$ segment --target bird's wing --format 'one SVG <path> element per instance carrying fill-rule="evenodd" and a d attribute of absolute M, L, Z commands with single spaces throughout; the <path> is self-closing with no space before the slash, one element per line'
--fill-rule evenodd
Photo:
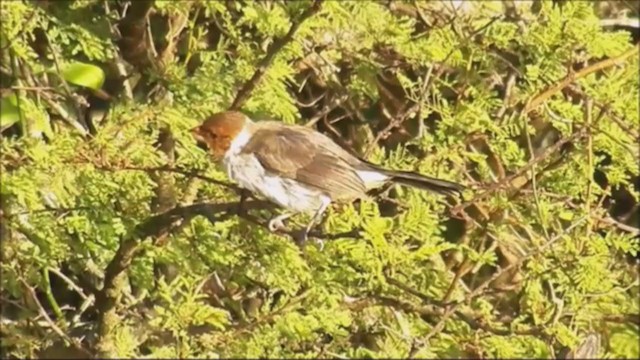
<path fill-rule="evenodd" d="M 302 128 L 280 127 L 266 127 L 256 130 L 251 137 L 250 141 L 243 147 L 242 152 L 254 154 L 266 170 L 278 174 L 283 177 L 293 179 L 308 186 L 318 188 L 335 200 L 360 196 L 366 191 L 364 183 L 350 164 L 348 159 L 342 158 L 325 146 L 327 141 L 322 134 Z"/>

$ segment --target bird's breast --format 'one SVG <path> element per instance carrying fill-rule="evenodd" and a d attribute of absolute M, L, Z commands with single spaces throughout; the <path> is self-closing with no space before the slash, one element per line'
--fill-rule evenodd
<path fill-rule="evenodd" d="M 312 212 L 318 209 L 327 198 L 321 191 L 306 186 L 298 181 L 267 171 L 253 154 L 228 154 L 223 160 L 226 171 L 230 179 L 236 182 L 242 187 L 256 194 L 260 195 L 281 206 L 291 211 L 298 212 Z"/>

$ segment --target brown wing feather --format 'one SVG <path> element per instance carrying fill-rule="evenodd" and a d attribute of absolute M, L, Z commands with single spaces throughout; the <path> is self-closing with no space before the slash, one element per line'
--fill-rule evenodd
<path fill-rule="evenodd" d="M 341 158 L 325 146 L 328 139 L 324 139 L 322 134 L 310 131 L 306 128 L 295 129 L 283 127 L 272 128 L 266 127 L 256 131 L 249 142 L 244 146 L 242 153 L 253 153 L 267 170 L 285 177 L 296 180 L 306 185 L 320 189 L 336 200 L 353 198 L 363 195 L 366 191 L 363 182 L 346 159 Z"/>

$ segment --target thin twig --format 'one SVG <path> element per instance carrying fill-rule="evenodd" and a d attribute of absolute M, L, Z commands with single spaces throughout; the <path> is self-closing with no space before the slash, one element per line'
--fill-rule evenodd
<path fill-rule="evenodd" d="M 588 128 L 587 135 L 587 165 L 584 176 L 588 181 L 585 199 L 585 213 L 591 215 L 591 200 L 593 189 L 592 189 L 594 174 L 593 144 L 593 135 L 591 129 L 593 104 L 590 98 L 587 98 L 584 104 L 585 109 L 584 112 L 584 121 Z M 584 239 L 590 239 L 592 225 L 590 216 L 588 220 L 588 224 L 586 228 L 586 237 L 579 237 L 578 251 L 581 252 L 584 244 Z"/>
<path fill-rule="evenodd" d="M 289 311 L 293 308 L 301 303 L 310 293 L 309 289 L 303 289 L 298 295 L 290 299 L 285 305 L 278 309 L 268 314 L 263 317 L 259 318 L 252 322 L 248 323 L 240 324 L 236 326 L 232 334 L 237 335 L 241 333 L 250 331 L 254 328 L 262 324 L 271 322 L 279 315 L 285 313 Z"/>
<path fill-rule="evenodd" d="M 527 164 L 522 167 L 515 173 L 490 186 L 482 193 L 470 200 L 451 208 L 451 213 L 455 214 L 460 212 L 461 210 L 470 206 L 486 198 L 510 184 L 512 181 L 521 176 L 531 168 L 531 167 L 547 158 L 558 151 L 561 147 L 567 143 L 581 138 L 585 136 L 587 127 L 583 127 L 569 136 L 556 142 L 551 146 L 548 147 L 544 152 L 528 162 Z"/>
<path fill-rule="evenodd" d="M 379 132 L 374 139 L 368 146 L 364 153 L 365 158 L 369 157 L 379 142 L 389 136 L 390 132 L 397 127 L 401 126 L 411 115 L 419 110 L 424 99 L 432 83 L 432 79 L 440 76 L 444 68 L 440 68 L 437 74 L 433 78 L 432 75 L 431 66 L 422 83 L 417 101 L 410 107 L 404 109 L 392 119 L 386 127 Z M 443 63 L 456 51 L 452 49 L 443 61 Z"/>
<path fill-rule="evenodd" d="M 458 307 L 464 303 L 468 303 L 473 299 L 482 294 L 485 288 L 487 287 L 499 277 L 508 271 L 520 265 L 532 257 L 543 253 L 548 248 L 564 237 L 564 236 L 587 219 L 586 216 L 579 219 L 560 233 L 540 247 L 507 266 L 502 268 L 476 288 L 461 301 L 450 304 L 440 320 L 424 338 L 420 340 L 422 347 L 417 347 L 410 356 L 411 357 L 421 351 L 424 346 L 427 346 L 429 339 L 442 330 L 447 319 L 457 312 Z"/>
<path fill-rule="evenodd" d="M 72 289 L 81 296 L 83 300 L 87 300 L 87 296 L 84 293 L 83 289 L 79 286 L 63 273 L 59 270 L 55 268 L 49 266 L 46 270 L 53 273 L 68 284 L 71 289 Z"/>
<path fill-rule="evenodd" d="M 50 43 L 49 48 L 53 58 L 57 74 L 63 85 L 63 88 L 68 98 L 73 104 L 76 111 L 76 121 L 82 125 L 86 130 L 87 125 L 82 118 L 82 112 L 80 108 L 80 105 L 74 96 L 68 83 L 62 74 L 61 68 L 56 49 Z"/>
<path fill-rule="evenodd" d="M 51 318 L 38 299 L 37 295 L 33 287 L 28 284 L 24 279 L 20 278 L 19 280 L 27 290 L 33 302 L 38 308 L 39 313 L 47 322 L 53 331 L 63 339 L 70 344 L 76 349 L 82 352 L 89 357 L 93 357 L 91 353 L 81 345 L 81 344 L 78 340 L 67 335 Z"/>
<path fill-rule="evenodd" d="M 295 34 L 304 21 L 315 14 L 319 11 L 324 0 L 314 0 L 313 5 L 306 9 L 299 18 L 294 21 L 286 35 L 281 38 L 277 39 L 270 45 L 264 58 L 259 63 L 253 75 L 243 86 L 237 94 L 229 110 L 239 110 L 248 99 L 252 92 L 257 86 L 272 63 L 278 52 L 286 45 L 292 41 Z"/>
<path fill-rule="evenodd" d="M 594 105 L 602 111 L 604 111 L 606 115 L 608 115 L 610 120 L 611 120 L 615 123 L 628 134 L 632 136 L 635 141 L 640 141 L 640 136 L 637 130 L 629 126 L 632 122 L 625 119 L 621 119 L 620 116 L 614 113 L 609 103 L 602 103 L 596 100 L 597 99 L 592 99 Z M 583 92 L 578 86 L 574 85 L 568 85 L 567 90 L 578 97 L 582 98 L 586 98 L 589 96 Z M 559 117 L 556 114 L 555 117 Z"/>
<path fill-rule="evenodd" d="M 123 87 L 124 95 L 126 100 L 133 100 L 133 92 L 129 77 L 127 73 L 125 65 L 121 54 L 115 43 L 113 46 L 114 56 L 114 60 L 118 74 L 123 82 Z M 112 23 L 110 19 L 110 14 L 109 1 L 104 1 L 105 16 L 107 23 L 108 23 L 111 35 L 114 39 L 120 37 L 120 34 L 117 28 Z"/>
<path fill-rule="evenodd" d="M 640 42 L 630 49 L 615 57 L 604 60 L 601 61 L 586 67 L 576 72 L 571 72 L 564 78 L 555 84 L 551 85 L 528 101 L 523 111 L 523 114 L 527 114 L 536 108 L 552 96 L 579 79 L 601 70 L 621 64 L 628 58 L 637 53 L 637 52 L 640 47 Z"/>
<path fill-rule="evenodd" d="M 2 216 L 6 219 L 10 219 L 17 216 L 32 214 L 43 213 L 53 212 L 54 213 L 67 213 L 72 211 L 85 210 L 89 210 L 94 209 L 94 207 L 86 206 L 77 206 L 79 207 L 65 208 L 51 208 L 32 210 L 27 210 L 13 213 L 9 214 L 5 214 Z"/>
<path fill-rule="evenodd" d="M 538 193 L 537 182 L 537 177 L 536 164 L 534 163 L 531 167 L 531 181 L 536 209 L 537 214 L 546 240 L 548 241 L 550 237 L 547 228 L 547 222 L 543 215 L 540 200 Z M 533 148 L 531 137 L 529 133 L 528 124 L 526 117 L 522 116 L 521 118 L 523 122 L 523 130 L 526 138 L 528 150 L 530 155 L 530 161 L 535 160 L 535 152 Z"/>
<path fill-rule="evenodd" d="M 217 180 L 207 176 L 202 175 L 195 171 L 184 170 L 179 168 L 175 168 L 167 166 L 149 167 L 126 166 L 118 167 L 113 167 L 104 165 L 94 164 L 98 170 L 113 171 L 132 171 L 155 172 L 169 172 L 178 173 L 189 177 L 201 179 L 213 184 L 219 185 L 233 190 L 239 194 L 242 190 L 239 186 L 225 181 Z"/>
<path fill-rule="evenodd" d="M 611 225 L 623 231 L 628 232 L 634 235 L 640 235 L 640 229 L 623 223 L 609 216 L 603 217 L 597 216 L 596 214 L 590 213 L 589 215 L 591 219 L 593 219 L 596 223 L 596 224 L 600 222 Z M 573 209 L 579 209 L 581 206 L 577 205 L 569 200 L 564 203 Z"/>
<path fill-rule="evenodd" d="M 316 104 L 328 94 L 328 92 L 324 91 L 326 92 L 321 93 L 319 96 L 307 103 L 304 103 L 296 99 L 294 99 L 294 100 L 298 106 L 305 108 L 308 108 L 313 106 Z"/>
<path fill-rule="evenodd" d="M 332 99 L 329 104 L 326 104 L 320 112 L 319 112 L 306 123 L 305 126 L 311 127 L 315 125 L 318 121 L 327 115 L 332 111 L 337 108 L 348 99 L 348 95 L 343 95 Z"/>
<path fill-rule="evenodd" d="M 47 93 L 43 92 L 41 94 L 44 101 L 63 119 L 69 124 L 75 128 L 79 132 L 82 137 L 86 137 L 89 133 L 86 127 L 78 121 L 71 116 L 62 105 L 57 102 L 50 97 Z"/>
<path fill-rule="evenodd" d="M 629 154 L 636 157 L 638 156 L 634 151 L 634 149 L 617 137 L 613 136 L 612 134 L 598 126 L 594 125 L 592 121 L 589 124 L 585 123 L 585 125 L 589 127 L 590 130 L 594 130 L 606 136 L 629 152 Z M 546 103 L 544 106 L 548 115 L 552 117 L 554 120 L 562 122 L 566 124 L 573 124 L 574 121 L 564 118 L 557 114 L 553 112 Z M 590 101 L 599 108 L 603 115 L 607 114 L 611 120 L 615 122 L 613 114 L 609 111 L 608 107 L 603 105 L 599 105 L 593 102 L 592 98 L 585 97 L 585 101 Z M 633 136 L 636 141 L 640 140 L 628 129 L 621 127 L 625 132 Z"/>
<path fill-rule="evenodd" d="M 398 113 L 383 130 L 378 133 L 373 141 L 368 146 L 364 153 L 364 157 L 367 158 L 382 139 L 384 139 L 389 136 L 389 132 L 395 128 L 403 124 L 411 115 L 420 111 L 426 96 L 434 80 L 439 79 L 446 69 L 445 65 L 440 67 L 434 76 L 432 76 L 432 66 L 429 70 L 422 83 L 417 101 L 407 108 L 407 107 Z M 497 15 L 484 25 L 475 30 L 465 38 L 469 39 L 472 38 L 487 28 L 496 21 L 502 17 Z M 453 47 L 441 62 L 442 65 L 446 64 L 447 60 L 460 48 L 457 47 Z"/>

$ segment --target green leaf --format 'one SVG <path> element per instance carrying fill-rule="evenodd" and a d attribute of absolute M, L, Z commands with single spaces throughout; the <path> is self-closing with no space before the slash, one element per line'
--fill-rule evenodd
<path fill-rule="evenodd" d="M 628 358 L 638 358 L 640 355 L 640 347 L 638 344 L 638 335 L 640 332 L 638 327 L 631 325 L 617 326 L 610 337 L 609 344 L 615 357 Z"/>
<path fill-rule="evenodd" d="M 35 131 L 44 133 L 49 139 L 53 139 L 54 135 L 51 125 L 50 117 L 48 113 L 40 108 L 38 110 L 39 116 L 35 117 L 35 120 L 33 126 L 33 130 Z"/>
<path fill-rule="evenodd" d="M 40 138 L 43 133 L 50 139 L 53 137 L 53 133 L 50 122 L 50 117 L 43 107 L 32 99 L 26 96 L 25 96 L 20 99 L 21 101 L 19 110 L 22 115 L 24 130 L 29 136 L 33 137 Z"/>
<path fill-rule="evenodd" d="M 3 97 L 0 103 L 0 130 L 4 130 L 20 120 L 20 109 L 17 105 L 17 98 L 15 93 L 8 95 L 10 96 Z"/>
<path fill-rule="evenodd" d="M 558 215 L 559 218 L 563 220 L 569 221 L 573 220 L 574 216 L 574 213 L 570 211 L 564 210 L 562 210 Z"/>
<path fill-rule="evenodd" d="M 62 70 L 62 75 L 65 80 L 73 84 L 97 90 L 101 88 L 105 79 L 105 74 L 102 69 L 94 65 L 76 62 L 68 65 Z"/>

